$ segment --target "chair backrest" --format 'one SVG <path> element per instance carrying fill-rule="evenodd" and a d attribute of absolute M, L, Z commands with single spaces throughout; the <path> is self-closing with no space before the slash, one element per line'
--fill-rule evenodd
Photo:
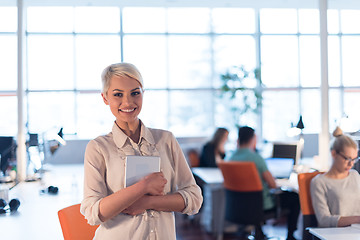
<path fill-rule="evenodd" d="M 255 164 L 254 162 L 245 162 L 231 161 L 229 162 L 222 162 L 218 164 L 218 165 L 222 172 L 224 180 L 224 187 L 229 190 L 240 192 L 249 192 L 262 191 L 262 183 Z"/>
<path fill-rule="evenodd" d="M 303 240 L 308 240 L 313 239 L 313 238 L 310 233 L 306 230 L 308 227 L 317 227 L 317 222 L 312 203 L 310 191 L 310 184 L 312 179 L 317 175 L 321 173 L 322 172 L 314 172 L 310 173 L 302 173 L 298 174 L 299 193 L 299 197 L 301 209 L 301 211 L 303 215 Z"/>
<path fill-rule="evenodd" d="M 188 161 L 191 168 L 194 167 L 199 167 L 200 163 L 200 159 L 199 154 L 195 149 L 190 149 L 187 154 L 188 158 Z"/>
<path fill-rule="evenodd" d="M 63 234 L 65 240 L 89 240 L 93 239 L 96 230 L 99 226 L 93 226 L 89 225 L 84 217 L 80 212 L 80 204 L 76 204 L 65 208 L 58 211 L 58 215 Z"/>
<path fill-rule="evenodd" d="M 310 173 L 302 173 L 298 174 L 299 194 L 300 203 L 301 209 L 303 215 L 313 215 L 314 213 L 314 209 L 313 209 L 311 197 L 310 192 L 310 183 L 313 178 L 321 172 L 312 172 Z"/>
<path fill-rule="evenodd" d="M 262 184 L 255 163 L 251 162 L 239 162 L 236 161 L 232 162 L 220 162 L 218 165 L 222 172 L 224 180 L 225 194 L 225 219 L 234 223 L 249 225 L 247 224 L 259 226 L 264 219 L 263 203 Z"/>

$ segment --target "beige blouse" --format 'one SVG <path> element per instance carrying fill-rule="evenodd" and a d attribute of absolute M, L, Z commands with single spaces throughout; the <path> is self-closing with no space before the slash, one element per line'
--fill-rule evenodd
<path fill-rule="evenodd" d="M 125 162 L 125 156 L 130 155 L 159 156 L 161 160 L 161 168 L 167 180 L 165 188 L 165 194 L 178 193 L 183 197 L 185 204 L 184 214 L 192 215 L 197 213 L 202 203 L 202 197 L 200 188 L 196 184 L 192 174 L 180 147 L 172 133 L 164 130 L 147 128 L 141 122 L 141 130 L 139 144 L 135 143 L 128 137 L 123 132 L 116 124 L 113 125 L 112 132 L 104 136 L 100 136 L 88 143 L 85 154 L 84 167 L 84 196 L 81 206 L 81 211 L 90 225 L 100 225 L 96 232 L 94 239 L 108 240 L 121 239 L 150 239 L 167 240 L 176 239 L 175 228 L 175 220 L 173 212 L 160 212 L 152 210 L 148 210 L 144 213 L 136 216 L 132 216 L 121 213 L 113 218 L 103 222 L 99 219 L 99 203 L 101 199 L 123 188 L 124 184 Z"/>

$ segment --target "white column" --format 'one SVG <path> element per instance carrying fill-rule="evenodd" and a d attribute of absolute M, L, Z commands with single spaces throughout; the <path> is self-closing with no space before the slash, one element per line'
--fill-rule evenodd
<path fill-rule="evenodd" d="M 320 169 L 324 171 L 328 170 L 330 163 L 330 157 L 329 150 L 330 146 L 329 125 L 329 99 L 328 68 L 328 43 L 327 20 L 327 0 L 319 0 L 320 24 L 320 37 L 321 59 L 321 131 L 319 135 L 319 159 Z"/>
<path fill-rule="evenodd" d="M 17 146 L 17 151 L 16 155 L 17 161 L 17 180 L 21 181 L 25 180 L 26 176 L 27 161 L 26 158 L 26 144 L 25 146 L 26 138 L 25 126 L 24 115 L 25 117 L 24 110 L 24 85 L 23 87 L 24 80 L 25 54 L 24 56 L 25 51 L 24 46 L 25 35 L 24 12 L 23 0 L 17 0 L 18 14 L 18 64 L 17 69 L 18 67 L 18 85 L 17 89 L 18 111 L 18 123 Z"/>

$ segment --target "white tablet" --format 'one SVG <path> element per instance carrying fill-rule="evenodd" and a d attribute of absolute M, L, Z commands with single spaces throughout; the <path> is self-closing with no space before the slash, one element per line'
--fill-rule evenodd
<path fill-rule="evenodd" d="M 140 180 L 144 177 L 152 173 L 156 172 L 160 172 L 160 157 L 152 156 L 127 156 L 126 159 L 125 183 L 125 187 L 131 186 Z"/>

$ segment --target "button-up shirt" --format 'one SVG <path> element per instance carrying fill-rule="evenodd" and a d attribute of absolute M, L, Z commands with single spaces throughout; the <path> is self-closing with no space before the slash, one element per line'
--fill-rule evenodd
<path fill-rule="evenodd" d="M 99 239 L 103 240 L 110 239 L 134 239 L 138 240 L 145 239 L 150 239 L 167 240 L 176 239 L 175 228 L 175 220 L 173 212 L 163 212 L 151 210 L 147 210 L 143 214 L 132 216 L 121 213 L 109 220 L 102 222 L 99 218 L 99 202 L 104 198 L 124 188 L 125 174 L 125 160 L 127 155 L 159 156 L 161 169 L 167 181 L 164 190 L 165 194 L 179 193 L 184 199 L 185 207 L 182 213 L 190 215 L 197 213 L 202 203 L 202 197 L 200 188 L 196 184 L 186 160 L 178 143 L 172 133 L 168 131 L 148 128 L 141 122 L 140 140 L 138 144 L 131 140 L 116 124 L 113 125 L 112 132 L 104 136 L 100 136 L 88 143 L 85 154 L 84 167 L 84 196 L 81 206 L 81 211 L 90 225 L 100 225 L 96 232 L 94 239 Z"/>

